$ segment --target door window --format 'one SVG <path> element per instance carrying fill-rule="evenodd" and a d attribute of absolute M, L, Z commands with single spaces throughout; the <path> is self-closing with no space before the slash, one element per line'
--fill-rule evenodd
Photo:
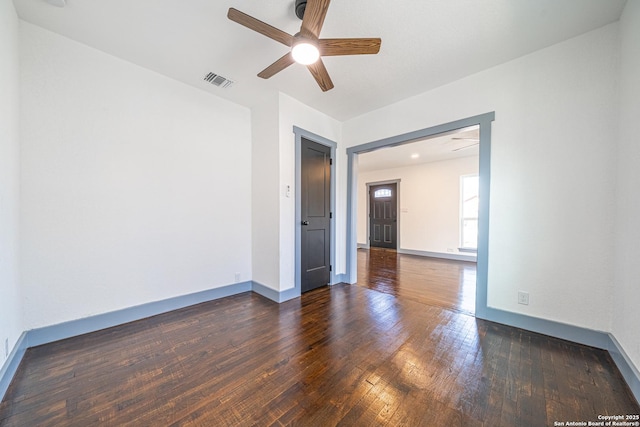
<path fill-rule="evenodd" d="M 381 189 L 379 189 L 374 192 L 374 198 L 392 197 L 392 191 L 391 189 L 383 188 Z"/>

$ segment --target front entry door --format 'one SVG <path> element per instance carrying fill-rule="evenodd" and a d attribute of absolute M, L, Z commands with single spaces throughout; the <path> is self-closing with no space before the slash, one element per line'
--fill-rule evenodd
<path fill-rule="evenodd" d="M 397 183 L 370 186 L 369 204 L 370 210 L 370 246 L 375 247 L 397 249 Z"/>
<path fill-rule="evenodd" d="M 305 292 L 330 283 L 330 259 L 331 213 L 330 209 L 331 173 L 331 148 L 308 140 L 302 137 L 301 172 L 301 291 Z"/>

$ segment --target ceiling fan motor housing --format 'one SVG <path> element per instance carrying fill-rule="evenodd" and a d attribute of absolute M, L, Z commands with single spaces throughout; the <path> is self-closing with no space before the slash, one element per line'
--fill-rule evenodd
<path fill-rule="evenodd" d="M 304 16 L 305 8 L 306 8 L 307 0 L 296 0 L 295 3 L 295 13 L 298 18 L 302 20 Z"/>

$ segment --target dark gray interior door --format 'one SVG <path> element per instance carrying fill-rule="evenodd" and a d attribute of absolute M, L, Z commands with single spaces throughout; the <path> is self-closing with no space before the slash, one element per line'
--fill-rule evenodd
<path fill-rule="evenodd" d="M 370 226 L 370 246 L 386 248 L 397 249 L 397 183 L 389 184 L 370 186 L 369 204 Z"/>
<path fill-rule="evenodd" d="M 301 291 L 305 292 L 330 283 L 330 235 L 330 222 L 331 160 L 330 156 L 331 148 L 302 138 L 301 172 Z"/>

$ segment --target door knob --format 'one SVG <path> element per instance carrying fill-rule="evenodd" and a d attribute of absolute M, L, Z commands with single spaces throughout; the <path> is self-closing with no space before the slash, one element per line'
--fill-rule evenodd
<path fill-rule="evenodd" d="M 303 220 L 302 225 L 309 225 L 309 221 L 304 221 Z"/>

